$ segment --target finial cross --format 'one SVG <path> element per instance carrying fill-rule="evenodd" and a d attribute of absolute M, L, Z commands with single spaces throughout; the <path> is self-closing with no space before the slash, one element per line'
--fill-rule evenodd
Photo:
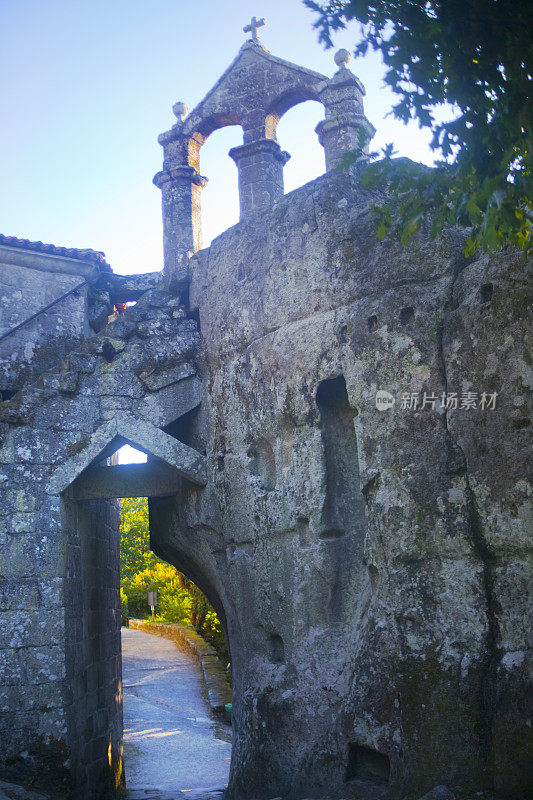
<path fill-rule="evenodd" d="M 258 41 L 257 29 L 265 25 L 265 21 L 264 17 L 258 20 L 255 16 L 253 16 L 250 24 L 246 25 L 243 29 L 244 33 L 252 32 L 252 41 Z"/>

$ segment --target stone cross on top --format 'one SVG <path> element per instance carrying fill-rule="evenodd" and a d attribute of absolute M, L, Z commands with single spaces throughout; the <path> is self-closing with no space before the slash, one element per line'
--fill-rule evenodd
<path fill-rule="evenodd" d="M 359 161 L 368 159 L 367 143 L 376 131 L 364 115 L 363 102 L 364 86 L 348 68 L 350 53 L 343 49 L 334 57 L 337 69 L 332 78 L 274 56 L 258 43 L 257 30 L 265 21 L 255 17 L 242 29 L 253 37 L 243 43 L 234 61 L 207 95 L 189 114 L 183 102 L 172 106 L 177 122 L 158 138 L 164 149 L 163 168 L 153 180 L 162 191 L 166 273 L 185 273 L 189 254 L 202 248 L 200 204 L 201 191 L 207 180 L 200 173 L 200 151 L 205 141 L 214 131 L 229 125 L 239 125 L 243 133 L 243 143 L 231 149 L 229 154 L 237 166 L 241 218 L 260 209 L 269 207 L 284 195 L 283 168 L 289 157 L 277 141 L 276 130 L 279 120 L 294 106 L 308 100 L 322 103 L 326 115 L 315 129 L 325 152 L 326 170 L 334 170 L 347 152 L 356 150 Z"/>
<path fill-rule="evenodd" d="M 252 40 L 258 42 L 257 29 L 265 25 L 265 21 L 264 17 L 258 20 L 255 16 L 253 16 L 250 24 L 249 24 L 242 28 L 244 33 L 252 32 Z"/>

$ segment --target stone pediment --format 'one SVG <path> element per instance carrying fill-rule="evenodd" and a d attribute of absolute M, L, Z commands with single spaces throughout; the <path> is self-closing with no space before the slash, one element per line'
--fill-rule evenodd
<path fill-rule="evenodd" d="M 293 105 L 308 100 L 319 100 L 319 94 L 328 81 L 326 76 L 272 55 L 259 42 L 247 41 L 241 48 L 237 56 L 215 85 L 185 120 L 181 129 L 183 135 L 197 137 L 203 141 L 214 130 L 225 125 L 239 124 L 243 126 L 246 140 L 246 129 L 254 127 L 258 117 L 266 118 L 271 113 L 278 118 Z"/>
<path fill-rule="evenodd" d="M 205 457 L 197 451 L 182 443 L 150 423 L 126 413 L 117 413 L 114 418 L 97 429 L 87 442 L 81 452 L 65 459 L 53 474 L 48 484 L 48 490 L 51 494 L 62 493 L 86 468 L 94 466 L 123 444 L 128 444 L 147 453 L 172 469 L 178 474 L 198 485 L 203 486 L 206 482 L 206 470 Z"/>
<path fill-rule="evenodd" d="M 283 168 L 290 156 L 277 142 L 276 131 L 279 120 L 293 106 L 306 101 L 317 101 L 324 106 L 325 117 L 315 129 L 324 148 L 327 171 L 338 166 L 346 152 L 353 150 L 361 160 L 367 159 L 367 145 L 375 130 L 364 115 L 363 102 L 364 86 L 347 67 L 350 57 L 349 52 L 341 49 L 334 58 L 339 69 L 331 81 L 322 74 L 274 56 L 265 49 L 256 37 L 256 28 L 265 22 L 254 19 L 251 26 L 246 26 L 245 31 L 252 30 L 254 38 L 245 43 L 232 63 L 205 97 L 189 114 L 184 102 L 175 103 L 172 110 L 178 121 L 157 139 L 164 149 L 163 169 L 154 176 L 154 182 L 162 191 L 164 229 L 165 272 L 183 275 L 190 255 L 202 247 L 201 224 L 201 191 L 207 180 L 200 172 L 200 151 L 207 138 L 219 128 L 236 125 L 242 126 L 243 143 L 228 152 L 238 168 L 240 211 L 241 218 L 254 211 L 269 207 L 284 194 Z"/>

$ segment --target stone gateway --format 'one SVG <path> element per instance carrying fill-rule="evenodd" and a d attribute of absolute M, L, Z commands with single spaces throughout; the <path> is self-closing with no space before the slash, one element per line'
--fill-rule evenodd
<path fill-rule="evenodd" d="M 249 39 L 217 85 L 189 115 L 182 102 L 174 106 L 177 123 L 160 137 L 165 161 L 154 182 L 163 190 L 165 273 L 120 279 L 88 251 L 69 251 L 3 238 L 0 243 L 6 309 L 17 292 L 34 294 L 40 279 L 47 302 L 75 288 L 68 297 L 2 339 L 0 486 L 0 774 L 6 778 L 62 781 L 76 800 L 111 798 L 123 783 L 118 508 L 116 497 L 149 496 L 151 548 L 193 580 L 207 595 L 227 629 L 234 679 L 234 742 L 227 800 L 331 798 L 414 800 L 444 784 L 460 799 L 494 791 L 506 800 L 525 799 L 532 756 L 526 704 L 528 614 L 527 396 L 532 366 L 526 347 L 526 267 L 522 254 L 511 251 L 463 258 L 464 232 L 452 229 L 436 241 L 424 229 L 405 246 L 375 237 L 370 208 L 383 198 L 361 187 L 357 177 L 374 130 L 363 114 L 363 87 L 340 52 L 332 79 L 274 57 L 258 42 L 255 17 Z M 226 125 L 242 125 L 244 143 L 230 152 L 238 168 L 242 220 L 202 250 L 200 224 L 200 146 L 213 131 Z M 324 104 L 326 118 L 316 127 L 326 155 L 327 174 L 284 197 L 282 168 L 288 157 L 276 141 L 276 123 L 289 108 L 308 99 Z M 147 464 L 119 465 L 111 457 L 126 442 L 148 453 Z M 350 173 L 335 170 L 344 151 L 360 148 L 360 161 Z M 88 322 L 128 301 L 137 301 L 103 327 Z M 23 320 L 2 316 L 3 335 Z M 23 285 L 9 278 L 17 268 Z"/>

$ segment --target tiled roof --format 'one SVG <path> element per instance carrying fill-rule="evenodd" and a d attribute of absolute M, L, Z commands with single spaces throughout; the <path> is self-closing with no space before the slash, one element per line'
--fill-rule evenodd
<path fill-rule="evenodd" d="M 106 271 L 112 271 L 110 266 L 106 261 L 104 252 L 87 249 L 82 249 L 62 247 L 44 243 L 39 241 L 36 242 L 0 234 L 0 245 L 32 251 L 67 257 L 79 260 L 91 262 L 98 265 L 101 270 Z"/>

